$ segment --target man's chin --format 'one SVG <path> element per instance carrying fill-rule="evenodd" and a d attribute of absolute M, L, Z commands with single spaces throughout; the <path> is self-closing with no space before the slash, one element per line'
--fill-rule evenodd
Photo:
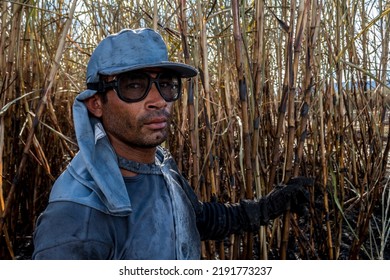
<path fill-rule="evenodd" d="M 149 140 L 148 142 L 147 138 L 144 143 L 144 147 L 147 148 L 152 148 L 156 147 L 160 145 L 167 140 L 167 136 L 166 134 L 162 134 L 160 135 L 156 135 L 156 137 L 154 138 Z"/>

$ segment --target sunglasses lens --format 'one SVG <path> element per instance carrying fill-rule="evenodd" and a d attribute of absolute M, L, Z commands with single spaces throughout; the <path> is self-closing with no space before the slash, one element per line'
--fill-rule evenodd
<path fill-rule="evenodd" d="M 178 76 L 167 73 L 161 73 L 158 79 L 158 82 L 160 93 L 165 100 L 169 102 L 176 100 L 180 97 L 181 85 L 181 81 L 179 77 Z"/>
<path fill-rule="evenodd" d="M 140 100 L 144 98 L 149 86 L 149 77 L 147 74 L 143 73 L 129 72 L 118 77 L 118 85 L 119 93 L 123 99 L 127 100 L 130 102 L 135 102 Z"/>

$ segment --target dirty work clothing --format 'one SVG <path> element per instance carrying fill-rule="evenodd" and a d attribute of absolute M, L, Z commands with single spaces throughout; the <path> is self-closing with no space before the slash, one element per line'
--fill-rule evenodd
<path fill-rule="evenodd" d="M 84 236 L 89 236 L 87 230 L 94 229 L 82 223 L 88 222 L 95 223 L 95 221 L 86 219 L 80 215 L 96 215 L 101 218 L 108 216 L 113 216 L 112 224 L 119 220 L 124 221 L 123 217 L 128 218 L 128 223 L 127 227 L 131 227 L 133 221 L 137 225 L 144 222 L 145 237 L 143 242 L 148 243 L 156 226 L 153 221 L 142 220 L 142 216 L 134 210 L 133 200 L 144 199 L 144 197 L 132 197 L 136 191 L 129 192 L 119 168 L 117 155 L 111 145 L 100 121 L 90 115 L 84 102 L 76 97 L 73 107 L 73 115 L 76 135 L 79 151 L 62 174 L 56 181 L 50 194 L 48 210 L 40 217 L 34 236 L 34 250 L 33 258 L 39 258 L 41 252 L 46 251 L 45 258 L 58 259 L 56 248 L 65 246 L 64 242 L 68 242 L 71 237 L 63 237 L 62 233 L 57 231 L 53 227 L 58 225 L 67 213 L 57 217 L 56 205 L 61 208 L 72 205 L 76 208 L 87 208 L 80 214 L 79 219 L 75 219 L 70 214 L 71 210 L 67 209 L 70 213 L 66 220 L 73 223 L 63 225 L 63 227 L 74 227 L 78 234 Z M 164 218 L 163 222 L 173 219 L 174 226 L 171 232 L 163 232 L 168 235 L 158 237 L 169 241 L 171 237 L 175 253 L 172 257 L 179 259 L 200 259 L 200 238 L 196 226 L 196 216 L 187 195 L 177 181 L 172 176 L 171 156 L 163 150 L 159 148 L 156 164 L 162 172 L 157 181 L 165 183 L 159 186 L 159 191 L 171 200 L 170 206 L 167 206 L 165 215 L 171 215 Z M 162 205 L 161 199 L 157 193 L 149 195 L 159 201 L 151 199 L 147 207 L 158 207 L 151 204 Z M 156 255 L 151 252 L 144 252 L 145 256 L 138 256 L 143 259 L 151 258 L 156 259 L 167 257 L 163 255 Z M 149 185 L 155 184 L 150 180 L 157 180 L 149 176 L 144 176 Z M 114 229 L 117 225 L 106 224 L 98 226 Z M 67 258 L 83 258 L 84 256 L 74 255 L 61 256 Z M 139 248 L 145 248 L 148 244 L 139 244 Z M 135 240 L 139 236 L 126 236 Z M 133 184 L 140 189 L 143 185 Z M 110 232 L 111 236 L 115 236 L 115 232 Z M 97 240 L 82 240 L 94 242 Z M 110 246 L 120 245 L 115 243 Z M 134 250 L 138 248 L 127 248 Z M 110 219 L 105 220 L 110 223 Z"/>
<path fill-rule="evenodd" d="M 175 237 L 172 207 L 168 190 L 161 175 L 142 175 L 124 179 L 129 195 L 132 199 L 133 213 L 127 216 L 113 216 L 80 204 L 69 202 L 54 202 L 50 204 L 38 222 L 38 229 L 35 240 L 38 245 L 34 254 L 34 258 L 41 259 L 50 259 L 54 257 L 58 259 L 69 259 L 73 258 L 84 259 L 176 259 L 175 246 Z M 57 219 L 48 219 L 55 216 Z"/>
<path fill-rule="evenodd" d="M 73 108 L 74 121 L 79 151 L 62 174 L 56 181 L 50 194 L 48 207 L 39 218 L 34 235 L 34 259 L 172 259 L 200 259 L 200 239 L 220 239 L 231 233 L 244 229 L 248 219 L 239 205 L 226 205 L 218 203 L 200 203 L 186 180 L 181 176 L 171 155 L 165 149 L 158 147 L 154 164 L 142 164 L 129 161 L 124 163 L 115 153 L 99 120 L 90 116 L 84 103 L 76 98 Z M 119 166 L 140 174 L 132 178 L 123 178 Z"/>

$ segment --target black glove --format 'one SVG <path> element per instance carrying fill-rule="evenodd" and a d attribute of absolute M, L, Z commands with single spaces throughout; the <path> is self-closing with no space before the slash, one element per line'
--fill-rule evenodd
<path fill-rule="evenodd" d="M 255 200 L 242 200 L 240 203 L 246 218 L 243 227 L 248 231 L 257 231 L 260 225 L 266 225 L 271 220 L 276 218 L 288 210 L 298 214 L 303 214 L 309 201 L 309 194 L 305 186 L 313 185 L 314 181 L 313 179 L 304 177 L 296 177 L 290 179 L 286 185 L 280 185 L 278 186 L 266 196 L 257 201 Z"/>

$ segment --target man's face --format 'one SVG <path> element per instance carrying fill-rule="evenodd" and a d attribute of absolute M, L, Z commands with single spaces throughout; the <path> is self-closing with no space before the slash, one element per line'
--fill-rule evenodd
<path fill-rule="evenodd" d="M 107 92 L 107 102 L 102 102 L 101 120 L 110 140 L 115 148 L 115 145 L 122 145 L 139 148 L 148 148 L 155 147 L 166 140 L 171 116 L 171 112 L 172 102 L 165 101 L 160 94 L 154 83 L 153 83 L 146 98 L 140 101 L 132 103 L 127 103 L 121 100 L 113 89 Z M 160 70 L 152 69 L 152 71 L 146 71 L 154 78 Z"/>

